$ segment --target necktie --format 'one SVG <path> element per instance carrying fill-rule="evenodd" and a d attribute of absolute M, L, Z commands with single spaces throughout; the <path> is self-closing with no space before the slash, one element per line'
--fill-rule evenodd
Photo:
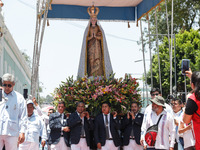
<path fill-rule="evenodd" d="M 131 132 L 131 138 L 135 137 L 134 136 L 133 129 L 134 120 L 132 120 L 131 123 L 132 127 Z"/>
<path fill-rule="evenodd" d="M 60 114 L 61 122 L 61 126 L 63 126 L 63 119 L 62 114 Z M 61 136 L 63 136 L 63 131 L 61 129 Z"/>
<path fill-rule="evenodd" d="M 105 115 L 106 125 L 106 139 L 109 139 L 109 133 L 108 124 L 109 126 L 108 121 L 108 117 L 109 116 Z"/>
<path fill-rule="evenodd" d="M 83 123 L 84 119 L 83 121 L 84 117 L 82 120 L 81 129 L 81 137 L 84 137 L 84 125 Z"/>
<path fill-rule="evenodd" d="M 63 126 L 63 115 L 61 114 L 60 113 L 61 123 Z"/>

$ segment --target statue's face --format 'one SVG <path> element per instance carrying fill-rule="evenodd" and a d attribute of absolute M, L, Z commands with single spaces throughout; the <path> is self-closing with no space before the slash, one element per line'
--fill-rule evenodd
<path fill-rule="evenodd" d="M 92 26 L 96 26 L 97 19 L 95 18 L 91 18 L 91 22 Z"/>

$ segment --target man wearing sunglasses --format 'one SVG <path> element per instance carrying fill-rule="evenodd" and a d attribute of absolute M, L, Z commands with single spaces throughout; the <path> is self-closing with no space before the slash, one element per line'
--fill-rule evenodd
<path fill-rule="evenodd" d="M 144 137 L 145 126 L 144 125 L 146 124 L 147 118 L 149 118 L 151 114 L 152 110 L 152 104 L 151 104 L 147 106 L 145 110 L 144 115 L 143 121 L 141 129 L 141 139 L 142 140 L 144 141 L 144 139 L 142 139 L 142 137 Z M 161 93 L 161 92 L 159 88 L 152 88 L 150 92 L 151 96 L 151 99 L 153 99 L 157 96 L 162 96 Z M 169 105 L 166 103 L 164 103 L 165 107 L 165 111 L 171 114 L 172 116 L 173 114 L 173 110 L 170 105 Z"/>
<path fill-rule="evenodd" d="M 17 145 L 23 143 L 25 138 L 24 134 L 25 132 L 27 120 L 27 110 L 26 103 L 22 95 L 19 93 L 13 90 L 13 89 L 15 85 L 14 76 L 8 73 L 3 75 L 2 79 L 3 91 L 3 95 L 7 100 L 6 102 L 0 105 L 0 148 L 1 150 L 4 144 L 6 149 L 7 150 L 17 150 Z"/>

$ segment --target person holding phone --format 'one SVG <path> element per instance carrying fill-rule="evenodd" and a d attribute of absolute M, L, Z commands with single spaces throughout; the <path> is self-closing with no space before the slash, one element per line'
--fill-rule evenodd
<path fill-rule="evenodd" d="M 14 76 L 8 73 L 3 75 L 2 79 L 3 89 L 3 95 L 7 100 L 4 104 L 0 105 L 0 125 L 1 123 L 0 130 L 0 149 L 2 149 L 5 143 L 5 146 L 6 150 L 17 150 L 17 145 L 23 143 L 25 139 L 25 134 L 27 119 L 27 111 L 26 102 L 23 96 L 19 93 L 15 91 L 14 92 L 15 81 Z"/>
<path fill-rule="evenodd" d="M 71 130 L 70 136 L 71 138 L 71 150 L 89 150 L 90 148 L 90 130 L 93 130 L 93 123 L 90 117 L 88 112 L 86 111 L 85 110 L 85 103 L 83 102 L 77 102 L 76 105 L 76 112 L 72 113 L 69 118 L 69 126 Z"/>
<path fill-rule="evenodd" d="M 183 122 L 187 124 L 189 124 L 192 120 L 193 122 L 193 126 L 195 137 L 195 142 L 196 140 L 195 146 L 196 150 L 199 150 L 200 148 L 200 129 L 199 131 L 200 123 L 200 72 L 198 71 L 192 73 L 192 71 L 190 70 L 185 72 L 187 73 L 186 74 L 191 80 L 190 82 L 192 90 L 192 95 L 190 95 L 187 101 L 185 111 L 183 117 Z"/>

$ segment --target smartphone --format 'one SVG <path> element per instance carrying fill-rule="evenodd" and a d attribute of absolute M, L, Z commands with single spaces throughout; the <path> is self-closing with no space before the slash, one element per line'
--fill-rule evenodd
<path fill-rule="evenodd" d="M 181 67 L 182 75 L 185 75 L 185 71 L 189 71 L 190 64 L 189 66 L 190 63 L 190 60 L 188 59 L 182 59 Z"/>
<path fill-rule="evenodd" d="M 0 103 L 2 100 L 2 89 L 0 87 Z"/>

